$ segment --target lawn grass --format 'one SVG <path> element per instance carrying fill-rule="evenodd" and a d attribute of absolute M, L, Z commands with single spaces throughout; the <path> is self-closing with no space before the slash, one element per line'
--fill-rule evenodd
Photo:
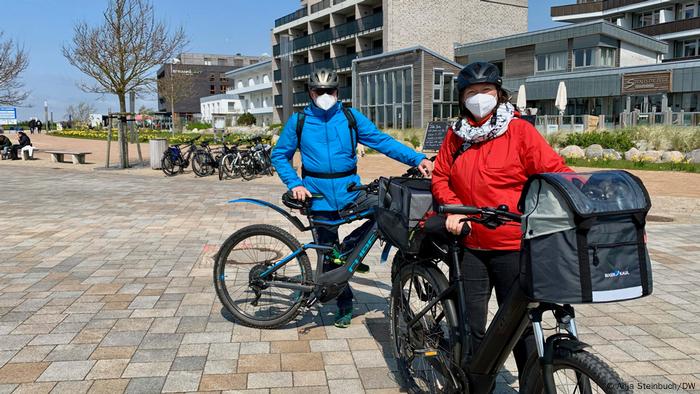
<path fill-rule="evenodd" d="M 700 173 L 700 164 L 686 163 L 651 163 L 634 161 L 618 160 L 600 160 L 578 159 L 568 159 L 567 157 L 566 162 L 569 166 L 602 168 L 619 169 L 641 170 L 656 171 L 675 171 L 695 173 Z"/>

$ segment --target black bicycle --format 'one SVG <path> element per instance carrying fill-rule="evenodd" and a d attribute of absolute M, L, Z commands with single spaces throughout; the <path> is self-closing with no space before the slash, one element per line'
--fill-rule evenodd
<path fill-rule="evenodd" d="M 537 350 L 530 357 L 522 373 L 524 386 L 519 388 L 521 393 L 591 393 L 595 392 L 614 393 L 628 392 L 628 387 L 613 369 L 597 357 L 585 350 L 587 345 L 579 340 L 576 328 L 574 307 L 566 304 L 531 303 L 516 284 L 495 315 L 478 349 L 470 349 L 464 288 L 464 274 L 460 268 L 460 237 L 447 235 L 443 216 L 434 216 L 426 221 L 424 231 L 428 233 L 419 253 L 413 256 L 397 253 L 392 264 L 392 288 L 390 306 L 391 334 L 400 373 L 409 392 L 451 393 L 456 392 L 489 393 L 494 386 L 499 371 L 528 325 L 533 326 Z M 440 213 L 470 215 L 468 220 L 494 228 L 511 221 L 520 222 L 520 216 L 503 205 L 496 208 L 482 208 L 448 205 L 437 207 Z M 542 322 L 546 312 L 552 312 L 556 322 L 554 334 L 547 337 Z"/>
<path fill-rule="evenodd" d="M 257 136 L 252 138 L 251 139 L 251 146 L 246 155 L 242 156 L 241 165 L 242 169 L 240 173 L 245 180 L 250 180 L 259 175 L 273 175 L 274 169 L 272 165 L 270 156 L 272 147 L 268 144 L 264 144 L 261 137 Z"/>
<path fill-rule="evenodd" d="M 200 148 L 194 143 L 202 136 L 199 136 L 183 144 L 174 145 L 169 147 L 164 152 L 161 161 L 161 170 L 168 176 L 172 176 L 182 172 L 189 166 L 191 157 L 197 153 Z M 182 148 L 184 146 L 188 149 L 183 155 Z"/>

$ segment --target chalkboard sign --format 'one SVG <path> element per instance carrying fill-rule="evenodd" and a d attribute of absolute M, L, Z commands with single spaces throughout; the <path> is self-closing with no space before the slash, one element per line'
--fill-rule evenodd
<path fill-rule="evenodd" d="M 428 122 L 428 123 L 423 144 L 423 151 L 437 151 L 439 150 L 446 135 L 450 123 L 445 121 L 436 121 L 432 122 Z"/>

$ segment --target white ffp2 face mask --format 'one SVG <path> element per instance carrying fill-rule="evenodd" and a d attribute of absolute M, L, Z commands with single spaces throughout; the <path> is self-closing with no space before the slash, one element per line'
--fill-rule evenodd
<path fill-rule="evenodd" d="M 315 103 L 318 107 L 326 111 L 333 107 L 337 102 L 337 98 L 334 96 L 326 93 L 326 94 L 321 95 L 316 98 Z"/>
<path fill-rule="evenodd" d="M 481 119 L 485 117 L 492 112 L 495 107 L 496 107 L 497 101 L 496 97 L 492 95 L 483 93 L 479 93 L 472 96 L 465 100 L 465 107 L 469 110 L 472 115 Z"/>

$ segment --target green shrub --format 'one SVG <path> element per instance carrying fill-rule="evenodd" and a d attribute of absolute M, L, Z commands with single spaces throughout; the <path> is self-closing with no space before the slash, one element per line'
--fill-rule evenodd
<path fill-rule="evenodd" d="M 584 148 L 594 144 L 600 144 L 603 148 L 614 149 L 620 152 L 626 151 L 635 146 L 631 132 L 622 130 L 624 131 L 604 132 L 595 132 L 573 133 L 567 134 L 564 144 L 567 145 L 577 145 Z"/>
<path fill-rule="evenodd" d="M 567 165 L 575 167 L 587 167 L 602 168 L 625 169 L 642 170 L 655 171 L 675 171 L 696 173 L 700 172 L 700 164 L 696 164 L 685 162 L 675 163 L 671 162 L 665 163 L 652 163 L 641 161 L 613 160 L 577 159 L 565 158 Z"/>
<path fill-rule="evenodd" d="M 670 150 L 677 150 L 682 152 L 686 152 L 700 148 L 700 128 L 696 127 L 664 126 L 639 126 L 624 129 L 631 134 L 632 138 L 635 142 L 642 141 L 646 141 L 647 149 Z"/>
<path fill-rule="evenodd" d="M 187 124 L 187 130 L 192 130 L 196 129 L 200 130 L 212 128 L 212 125 L 208 123 L 202 122 L 193 122 Z"/>
<path fill-rule="evenodd" d="M 255 116 L 251 114 L 246 112 L 238 117 L 237 123 L 240 125 L 244 125 L 248 126 L 256 124 L 256 120 Z"/>
<path fill-rule="evenodd" d="M 410 142 L 414 148 L 414 149 L 418 148 L 421 144 L 421 142 L 419 138 L 415 135 L 413 135 L 409 138 L 404 138 L 404 141 Z"/>
<path fill-rule="evenodd" d="M 544 137 L 550 146 L 554 148 L 560 147 L 565 145 L 566 143 L 567 133 L 561 132 L 557 132 L 555 133 L 551 133 L 544 135 Z"/>
<path fill-rule="evenodd" d="M 282 129 L 284 125 L 281 123 L 277 123 L 269 125 L 269 129 L 274 130 L 280 130 Z"/>

